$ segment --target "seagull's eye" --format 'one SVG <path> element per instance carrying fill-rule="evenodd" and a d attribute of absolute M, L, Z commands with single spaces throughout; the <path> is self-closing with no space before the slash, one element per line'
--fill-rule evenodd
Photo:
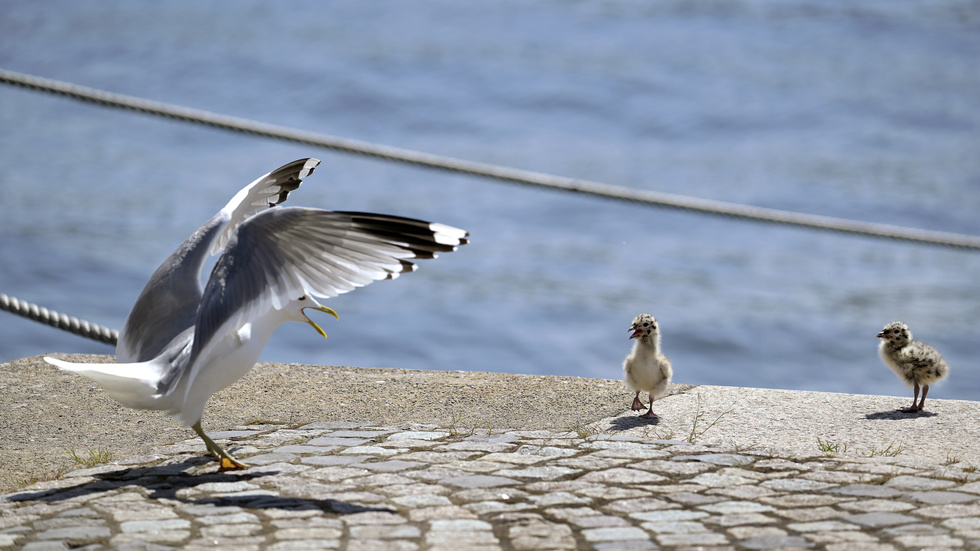
<path fill-rule="evenodd" d="M 305 296 L 303 296 L 298 299 L 300 301 L 305 301 L 307 297 Z"/>

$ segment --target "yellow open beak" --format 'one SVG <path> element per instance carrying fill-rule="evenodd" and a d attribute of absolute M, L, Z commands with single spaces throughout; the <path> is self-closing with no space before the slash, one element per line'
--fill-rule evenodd
<path fill-rule="evenodd" d="M 329 314 L 333 316 L 339 321 L 339 315 L 335 311 L 328 307 L 324 306 L 318 306 L 314 307 L 310 307 L 310 308 Z M 317 332 L 325 338 L 327 338 L 327 336 L 320 326 L 313 321 L 307 316 L 307 321 L 311 326 L 317 330 Z M 304 310 L 304 316 L 305 314 L 305 308 Z"/>

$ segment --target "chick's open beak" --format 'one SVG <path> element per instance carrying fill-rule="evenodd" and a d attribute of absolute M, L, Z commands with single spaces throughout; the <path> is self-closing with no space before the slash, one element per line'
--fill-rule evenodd
<path fill-rule="evenodd" d="M 309 308 L 311 308 L 334 316 L 339 322 L 339 315 L 335 311 L 328 307 L 320 305 Z M 311 326 L 317 330 L 317 332 L 325 338 L 327 338 L 327 336 L 320 326 L 313 321 L 307 316 L 307 321 Z M 305 307 L 303 311 L 305 317 Z"/>
<path fill-rule="evenodd" d="M 626 331 L 633 331 L 633 333 L 629 338 L 628 340 L 641 336 L 642 330 L 643 329 L 635 327 L 631 327 Z"/>
<path fill-rule="evenodd" d="M 878 338 L 885 338 L 885 334 L 884 332 L 880 332 L 875 336 Z"/>

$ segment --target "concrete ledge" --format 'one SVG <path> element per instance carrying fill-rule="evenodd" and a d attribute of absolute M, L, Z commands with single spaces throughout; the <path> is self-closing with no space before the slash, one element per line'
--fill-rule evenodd
<path fill-rule="evenodd" d="M 478 428 L 494 430 L 517 429 L 575 430 L 582 432 L 615 432 L 651 438 L 686 440 L 760 451 L 779 457 L 802 458 L 833 454 L 837 457 L 893 457 L 895 461 L 939 464 L 965 462 L 980 465 L 978 449 L 980 402 L 928 399 L 926 412 L 910 415 L 894 411 L 912 398 L 725 387 L 678 385 L 653 408 L 662 418 L 654 424 L 627 410 L 631 397 L 620 380 L 448 371 L 422 371 L 265 363 L 257 365 L 245 379 L 212 397 L 204 418 L 205 430 L 215 431 L 256 421 L 297 424 L 325 421 L 371 422 L 381 425 L 421 423 L 464 430 Z M 38 356 L 0 364 L 0 407 L 4 420 L 0 425 L 1 492 L 10 491 L 34 479 L 45 479 L 79 467 L 68 455 L 108 451 L 114 459 L 143 454 L 152 448 L 192 437 L 194 433 L 160 412 L 136 411 L 119 406 L 91 382 L 49 366 Z M 57 355 L 70 361 L 111 361 L 108 356 Z"/>

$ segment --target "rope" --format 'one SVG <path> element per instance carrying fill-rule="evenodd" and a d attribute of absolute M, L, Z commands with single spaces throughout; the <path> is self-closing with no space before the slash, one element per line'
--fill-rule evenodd
<path fill-rule="evenodd" d="M 36 321 L 91 339 L 115 346 L 118 339 L 118 331 L 59 313 L 0 293 L 0 309 Z"/>
<path fill-rule="evenodd" d="M 68 83 L 0 69 L 0 83 L 23 87 L 107 106 L 121 108 L 203 125 L 388 160 L 526 185 L 586 194 L 610 199 L 756 221 L 950 247 L 980 250 L 980 236 L 959 234 L 872 223 L 715 201 L 653 191 L 641 190 L 470 161 L 309 132 L 118 94 Z"/>

